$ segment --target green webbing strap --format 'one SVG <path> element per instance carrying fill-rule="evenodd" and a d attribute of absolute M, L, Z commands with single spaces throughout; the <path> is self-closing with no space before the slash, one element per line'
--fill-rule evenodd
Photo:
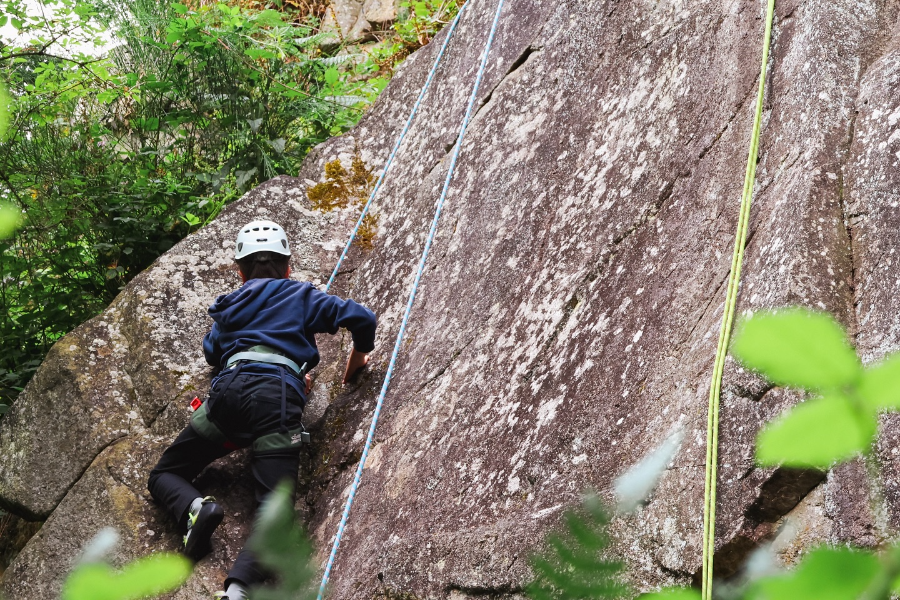
<path fill-rule="evenodd" d="M 208 440 L 219 444 L 228 442 L 228 440 L 224 433 L 210 420 L 208 414 L 208 401 L 203 403 L 201 407 L 194 411 L 191 417 L 191 424 L 197 433 Z"/>
<path fill-rule="evenodd" d="M 758 152 L 766 73 L 773 20 L 775 0 L 768 0 L 768 4 L 756 109 L 742 196 L 731 269 L 728 281 L 723 317 L 718 342 L 709 398 L 703 533 L 702 600 L 711 600 L 714 546 L 716 496 L 719 408 L 722 375 L 733 322 L 744 250 L 747 234 Z"/>
<path fill-rule="evenodd" d="M 254 452 L 260 452 L 298 448 L 305 440 L 304 434 L 305 430 L 301 428 L 290 431 L 286 433 L 278 432 L 262 436 L 256 439 L 252 445 Z"/>
<path fill-rule="evenodd" d="M 226 367 L 230 366 L 236 362 L 243 361 L 275 364 L 279 364 L 291 368 L 294 372 L 294 374 L 302 378 L 305 374 L 306 362 L 302 367 L 292 360 L 285 356 L 281 355 L 278 351 L 263 345 L 258 345 L 250 348 L 246 351 L 240 352 L 230 356 L 226 364 Z"/>

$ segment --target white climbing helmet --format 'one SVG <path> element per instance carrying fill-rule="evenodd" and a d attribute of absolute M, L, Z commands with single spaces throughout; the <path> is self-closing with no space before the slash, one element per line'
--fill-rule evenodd
<path fill-rule="evenodd" d="M 235 261 L 257 252 L 266 251 L 288 256 L 291 254 L 286 234 L 281 226 L 271 221 L 265 220 L 251 221 L 239 230 L 236 242 Z"/>

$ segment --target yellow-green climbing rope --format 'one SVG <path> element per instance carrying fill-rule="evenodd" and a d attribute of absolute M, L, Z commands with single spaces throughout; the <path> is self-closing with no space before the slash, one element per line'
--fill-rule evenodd
<path fill-rule="evenodd" d="M 712 586 L 715 522 L 719 413 L 720 394 L 722 375 L 733 322 L 749 219 L 758 152 L 766 74 L 774 11 L 775 0 L 768 0 L 761 66 L 755 116 L 745 177 L 731 268 L 727 286 L 726 297 L 709 396 L 705 490 L 704 498 L 702 589 L 702 600 L 712 600 Z"/>

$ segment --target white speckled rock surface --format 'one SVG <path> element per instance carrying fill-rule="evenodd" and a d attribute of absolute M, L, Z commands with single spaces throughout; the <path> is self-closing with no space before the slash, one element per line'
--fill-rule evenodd
<path fill-rule="evenodd" d="M 333 598 L 518 598 L 528 575 L 527 554 L 587 486 L 608 496 L 611 481 L 678 427 L 686 428 L 686 442 L 645 509 L 613 524 L 618 547 L 640 588 L 691 580 L 699 567 L 707 395 L 749 139 L 762 33 L 763 3 L 747 0 L 648 2 L 507 0 L 476 116 L 472 121 L 333 579 Z M 296 276 L 325 280 L 352 215 L 316 215 L 302 207 L 306 180 L 321 180 L 324 162 L 359 151 L 370 166 L 380 168 L 431 64 L 436 44 L 411 56 L 373 109 L 353 131 L 314 150 L 298 179 L 277 178 L 229 208 L 216 223 L 183 241 L 128 287 L 107 312 L 61 340 L 0 429 L 0 501 L 48 522 L 8 571 L 3 587 L 11 600 L 46 598 L 53 587 L 37 587 L 28 574 L 58 568 L 67 548 L 110 519 L 131 530 L 122 559 L 176 544 L 177 533 L 145 497 L 143 475 L 186 418 L 184 403 L 209 380 L 198 344 L 209 323 L 204 306 L 236 283 L 228 271 L 231 231 L 256 213 L 284 221 L 297 243 Z M 899 272 L 893 260 L 900 220 L 900 29 L 897 0 L 778 2 L 755 199 L 739 309 L 798 304 L 830 311 L 847 325 L 866 362 L 900 348 Z M 371 306 L 381 318 L 372 369 L 354 388 L 338 390 L 342 339 L 326 344 L 312 414 L 321 415 L 301 478 L 300 508 L 325 559 L 358 457 L 495 3 L 470 0 L 471 5 L 375 208 L 381 223 L 372 252 L 354 254 L 336 290 Z M 787 561 L 817 540 L 875 544 L 900 526 L 900 421 L 886 417 L 878 450 L 885 505 L 872 509 L 863 466 L 852 463 L 825 474 L 756 469 L 752 443 L 759 425 L 799 399 L 796 393 L 770 387 L 728 362 L 722 409 L 717 566 L 725 575 L 790 512 L 804 525 L 794 539 L 779 538 L 777 546 Z M 217 586 L 246 529 L 232 512 L 214 557 L 203 562 L 181 599 Z M 242 468 L 240 456 L 206 475 L 211 490 L 222 489 Z M 230 512 L 250 511 L 249 493 L 243 488 L 232 495 Z"/>

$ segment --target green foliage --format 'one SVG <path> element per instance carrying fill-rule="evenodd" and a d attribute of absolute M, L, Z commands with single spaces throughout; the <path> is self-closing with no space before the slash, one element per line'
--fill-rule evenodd
<path fill-rule="evenodd" d="M 4 87 L 0 86 L 0 140 L 4 139 L 9 125 L 9 106 L 11 102 L 9 95 Z"/>
<path fill-rule="evenodd" d="M 15 204 L 6 202 L 0 202 L 0 240 L 6 239 L 13 235 L 21 225 L 23 220 L 22 212 Z"/>
<path fill-rule="evenodd" d="M 857 408 L 847 396 L 837 393 L 803 402 L 765 428 L 758 436 L 757 460 L 763 465 L 775 465 L 782 464 L 792 467 L 806 467 L 826 469 L 836 461 L 848 460 L 869 447 L 875 434 L 876 424 L 874 413 Z"/>
<path fill-rule="evenodd" d="M 310 1 L 212 3 L 165 0 L 44 0 L 40 3 L 0 0 L 0 25 L 11 23 L 17 32 L 13 39 L 0 39 L 0 78 L 9 88 L 8 132 L 0 138 L 0 310 L 9 316 L 0 323 L 0 342 L 6 350 L 0 362 L 0 400 L 14 400 L 53 343 L 66 333 L 104 308 L 127 282 L 188 233 L 206 224 L 228 203 L 259 182 L 280 174 L 296 175 L 301 161 L 312 146 L 351 127 L 386 85 L 396 63 L 429 40 L 459 11 L 458 0 L 405 2 L 388 38 L 366 55 L 350 52 L 330 34 L 317 30 L 328 2 Z M 4 122 L 6 101 L 0 97 L 0 129 Z"/>
<path fill-rule="evenodd" d="M 287 22 L 281 12 L 215 4 L 194 8 L 171 1 L 45 0 L 42 6 L 1 0 L 4 16 L 16 24 L 18 37 L 0 41 L 0 76 L 8 85 L 12 99 L 8 134 L 0 143 L 0 310 L 9 316 L 0 323 L 0 340 L 6 351 L 0 362 L 0 400 L 13 399 L 40 363 L 48 348 L 64 334 L 103 309 L 129 280 L 189 232 L 208 223 L 226 203 L 263 180 L 282 174 L 295 174 L 310 147 L 351 127 L 387 82 L 361 76 L 355 57 L 326 55 L 320 47 L 327 35 L 316 31 L 315 24 Z M 116 39 L 116 45 L 104 50 L 106 37 Z"/>
<path fill-rule="evenodd" d="M 0 202 L 0 240 L 6 239 L 12 235 L 21 224 L 22 218 L 21 211 L 17 209 L 15 205 L 7 202 Z M 10 98 L 4 87 L 0 86 L 0 140 L 4 140 L 9 122 L 9 110 Z M 5 15 L 2 19 L 6 19 Z"/>
<path fill-rule="evenodd" d="M 897 408 L 900 403 L 900 357 L 895 356 L 867 369 L 862 368 L 843 331 L 830 315 L 797 309 L 760 313 L 742 322 L 732 348 L 735 354 L 745 365 L 758 371 L 780 385 L 800 387 L 821 394 L 794 407 L 763 430 L 757 439 L 757 459 L 761 464 L 827 469 L 835 463 L 869 451 L 876 431 L 878 410 Z M 809 552 L 793 571 L 746 578 L 742 585 L 728 591 L 727 597 L 745 600 L 886 600 L 900 591 L 900 544 L 880 553 L 857 549 L 820 547 Z M 653 599 L 699 597 L 695 590 L 677 589 L 646 596 Z"/>
<path fill-rule="evenodd" d="M 825 469 L 869 450 L 876 432 L 878 411 L 900 407 L 900 356 L 894 356 L 864 370 L 840 327 L 830 315 L 797 309 L 758 313 L 741 324 L 731 350 L 745 364 L 780 385 L 800 387 L 820 395 L 797 405 L 763 430 L 758 437 L 757 460 L 763 464 Z M 739 584 L 720 587 L 719 596 L 733 600 L 885 600 L 900 592 L 900 543 L 881 552 L 846 548 L 819 547 L 806 554 L 793 571 L 748 569 Z M 534 569 L 558 596 L 532 594 L 532 598 L 603 598 L 608 596 L 570 584 L 570 576 L 590 564 L 558 537 L 550 537 L 550 545 L 556 552 L 553 560 L 535 561 Z M 630 488 L 645 489 L 640 482 L 656 480 L 658 471 L 671 459 L 671 452 L 662 451 L 669 441 L 621 478 Z M 569 516 L 566 521 L 570 531 L 589 531 L 594 535 L 592 547 L 603 548 L 606 544 L 602 532 L 606 519 L 587 520 Z M 669 588 L 639 597 L 648 600 L 698 600 L 700 592 L 687 588 Z M 765 564 L 775 562 L 772 556 Z"/>
<path fill-rule="evenodd" d="M 100 531 L 85 547 L 75 567 L 63 584 L 61 600 L 132 600 L 155 596 L 176 590 L 191 575 L 191 562 L 181 555 L 162 553 L 139 559 L 118 570 L 112 568 L 104 560 L 117 544 L 120 538 L 114 529 L 107 528 Z"/>
<path fill-rule="evenodd" d="M 312 547 L 303 529 L 296 520 L 292 498 L 292 485 L 284 480 L 261 506 L 253 533 L 247 545 L 256 553 L 260 562 L 277 576 L 279 583 L 277 587 L 254 588 L 251 592 L 251 600 L 303 600 L 316 598 L 318 590 L 316 584 L 316 568 L 313 562 Z"/>
<path fill-rule="evenodd" d="M 159 554 L 132 562 L 119 571 L 112 569 L 109 565 L 101 563 L 92 563 L 79 566 L 68 578 L 63 586 L 62 600 L 131 600 L 155 596 L 175 590 L 187 579 L 191 572 L 191 564 L 185 557 L 173 554 Z"/>
<path fill-rule="evenodd" d="M 761 464 L 827 469 L 834 463 L 868 451 L 877 430 L 877 411 L 896 407 L 900 401 L 900 359 L 893 357 L 871 368 L 862 368 L 843 331 L 830 315 L 794 309 L 775 312 L 762 312 L 743 322 L 733 343 L 733 352 L 747 366 L 758 371 L 778 384 L 800 387 L 822 394 L 796 406 L 767 426 L 758 436 L 757 459 Z"/>
<path fill-rule="evenodd" d="M 831 316 L 825 313 L 811 313 L 798 308 L 774 312 L 763 312 L 746 321 L 743 328 L 735 338 L 732 349 L 745 365 L 762 373 L 777 385 L 799 387 L 815 390 L 831 390 L 855 384 L 860 377 L 861 367 L 854 351 L 848 344 L 844 332 Z"/>
<path fill-rule="evenodd" d="M 456 16 L 463 3 L 452 0 L 402 0 L 400 4 L 400 12 L 398 20 L 394 23 L 393 28 L 404 45 L 412 51 L 429 43 L 438 32 Z"/>
<path fill-rule="evenodd" d="M 737 587 L 720 587 L 721 597 L 738 600 L 887 600 L 898 592 L 898 576 L 900 572 L 900 546 L 893 546 L 882 553 L 848 548 L 831 548 L 823 546 L 810 551 L 793 570 L 750 578 Z M 659 592 L 640 596 L 640 600 L 695 600 L 701 597 L 697 590 L 686 588 L 669 588 Z"/>
<path fill-rule="evenodd" d="M 395 67 L 411 53 L 429 43 L 442 28 L 453 20 L 463 4 L 465 0 L 401 0 L 399 7 L 398 18 L 388 32 L 382 32 L 385 36 L 368 54 L 366 60 L 361 63 L 357 69 L 358 75 L 369 78 L 370 83 L 376 86 L 385 86 Z M 382 74 L 385 78 L 373 78 L 377 74 Z"/>
<path fill-rule="evenodd" d="M 804 599 L 827 600 L 856 600 L 869 590 L 882 570 L 882 566 L 877 556 L 868 552 L 844 548 L 834 548 L 820 547 L 810 552 L 793 571 L 771 577 L 764 578 L 752 583 L 743 596 L 744 600 L 800 600 Z"/>
<path fill-rule="evenodd" d="M 591 494 L 586 496 L 581 512 L 569 512 L 564 516 L 565 530 L 548 535 L 545 543 L 546 547 L 542 554 L 532 556 L 530 561 L 536 578 L 527 588 L 527 595 L 534 600 L 614 599 L 627 597 L 630 590 L 621 582 L 624 567 L 620 562 L 608 559 L 606 555 L 610 541 L 605 529 L 609 522 L 609 515 L 596 496 Z"/>

